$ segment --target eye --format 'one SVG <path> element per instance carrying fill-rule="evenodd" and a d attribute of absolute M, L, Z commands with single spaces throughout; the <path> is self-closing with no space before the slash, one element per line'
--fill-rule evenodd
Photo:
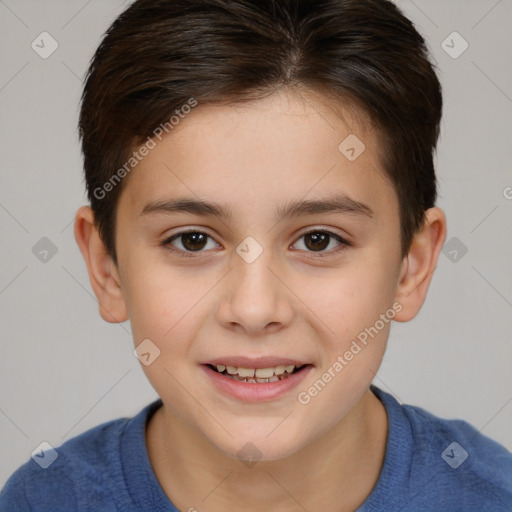
<path fill-rule="evenodd" d="M 193 229 L 177 233 L 166 239 L 160 244 L 168 250 L 181 256 L 188 257 L 193 257 L 195 253 L 201 253 L 208 249 L 213 249 L 222 247 L 214 241 L 212 237 L 205 233 L 197 230 Z M 305 240 L 302 243 L 305 249 L 298 248 L 307 252 L 316 253 L 316 256 L 326 256 L 338 252 L 351 245 L 350 243 L 340 236 L 328 230 L 315 229 L 301 235 L 298 241 Z M 208 240 L 211 240 L 209 248 L 208 246 Z"/>
<path fill-rule="evenodd" d="M 316 229 L 303 234 L 299 239 L 299 241 L 304 239 L 303 245 L 307 252 L 321 253 L 317 255 L 319 256 L 329 255 L 323 253 L 335 253 L 351 245 L 350 243 L 340 236 L 332 232 L 325 230 Z M 333 244 L 335 248 L 332 250 Z M 332 248 L 326 251 L 330 247 Z"/>
<path fill-rule="evenodd" d="M 162 242 L 162 245 L 172 252 L 180 253 L 183 256 L 193 256 L 193 253 L 204 252 L 203 249 L 214 249 L 220 247 L 217 243 L 213 241 L 213 238 L 203 232 L 194 230 L 180 232 L 173 235 Z M 208 239 L 212 240 L 208 248 Z"/>

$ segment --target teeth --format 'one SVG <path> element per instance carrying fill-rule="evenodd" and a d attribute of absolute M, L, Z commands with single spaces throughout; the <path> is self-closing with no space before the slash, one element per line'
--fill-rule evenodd
<path fill-rule="evenodd" d="M 238 375 L 241 377 L 254 377 L 255 373 L 255 369 L 251 369 L 239 367 L 238 370 Z M 256 370 L 256 376 L 259 377 L 258 372 L 258 370 Z"/>
<path fill-rule="evenodd" d="M 283 365 L 278 365 L 280 366 L 276 366 L 274 370 L 275 375 L 281 375 L 285 373 L 286 367 Z"/>
<path fill-rule="evenodd" d="M 237 367 L 219 364 L 215 366 L 219 373 L 227 372 L 228 375 L 238 380 L 246 382 L 257 382 L 262 383 L 275 382 L 284 378 L 285 378 L 294 371 L 296 365 L 279 365 L 275 367 L 261 368 L 255 369 L 251 368 Z"/>
<path fill-rule="evenodd" d="M 273 375 L 274 375 L 275 368 L 271 367 L 269 368 L 260 368 L 255 370 L 255 374 L 257 378 L 263 378 L 261 379 L 269 378 Z"/>
<path fill-rule="evenodd" d="M 277 376 L 274 375 L 269 378 L 257 378 L 256 377 L 255 382 L 260 383 L 269 383 L 276 382 L 280 380 Z M 254 379 L 249 379 L 249 383 L 251 381 L 254 381 Z"/>

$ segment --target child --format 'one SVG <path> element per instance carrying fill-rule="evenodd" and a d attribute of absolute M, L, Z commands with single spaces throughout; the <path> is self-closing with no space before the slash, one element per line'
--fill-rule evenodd
<path fill-rule="evenodd" d="M 383 0 L 137 0 L 113 23 L 93 58 L 82 98 L 80 129 L 90 206 L 78 209 L 74 231 L 105 321 L 131 323 L 136 353 L 147 376 L 160 398 L 131 419 L 118 419 L 89 430 L 51 451 L 37 454 L 49 463 L 28 462 L 12 475 L 0 495 L 0 510 L 277 511 L 510 511 L 512 507 L 512 454 L 464 421 L 440 419 L 417 407 L 403 405 L 371 383 L 383 359 L 392 320 L 403 322 L 413 319 L 423 304 L 446 234 L 445 214 L 436 206 L 436 181 L 432 157 L 437 142 L 442 106 L 441 89 L 421 36 L 393 3 Z"/>

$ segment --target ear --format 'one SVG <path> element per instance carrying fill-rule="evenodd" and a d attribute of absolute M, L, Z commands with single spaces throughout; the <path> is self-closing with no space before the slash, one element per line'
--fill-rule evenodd
<path fill-rule="evenodd" d="M 75 238 L 86 264 L 91 285 L 98 300 L 100 316 L 106 321 L 112 323 L 124 322 L 128 319 L 127 310 L 122 292 L 118 270 L 112 258 L 108 253 L 94 222 L 94 214 L 90 206 L 83 206 L 76 212 L 74 230 Z"/>
<path fill-rule="evenodd" d="M 416 316 L 423 304 L 435 269 L 437 265 L 438 257 L 445 241 L 447 228 L 445 214 L 440 208 L 435 207 L 425 211 L 425 220 L 423 226 L 414 236 L 409 252 L 402 262 L 395 300 L 402 305 L 402 309 L 395 315 L 394 319 L 403 322 L 409 321 Z"/>

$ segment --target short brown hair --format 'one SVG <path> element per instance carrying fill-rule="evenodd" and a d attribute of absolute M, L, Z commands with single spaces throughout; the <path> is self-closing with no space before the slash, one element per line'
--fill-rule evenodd
<path fill-rule="evenodd" d="M 115 244 L 116 208 L 124 181 L 108 188 L 108 195 L 98 193 L 129 157 L 131 153 L 178 109 L 192 98 L 199 103 L 234 103 L 261 98 L 284 86 L 299 86 L 351 101 L 369 117 L 380 138 L 384 171 L 394 185 L 399 201 L 402 255 L 407 254 L 414 234 L 422 225 L 425 211 L 435 205 L 437 192 L 433 156 L 438 137 L 442 108 L 441 86 L 429 58 L 425 42 L 414 26 L 393 3 L 387 0 L 137 0 L 118 17 L 107 31 L 91 62 L 83 92 L 79 124 L 88 197 L 95 215 L 95 221 L 107 250 L 117 264 Z"/>

